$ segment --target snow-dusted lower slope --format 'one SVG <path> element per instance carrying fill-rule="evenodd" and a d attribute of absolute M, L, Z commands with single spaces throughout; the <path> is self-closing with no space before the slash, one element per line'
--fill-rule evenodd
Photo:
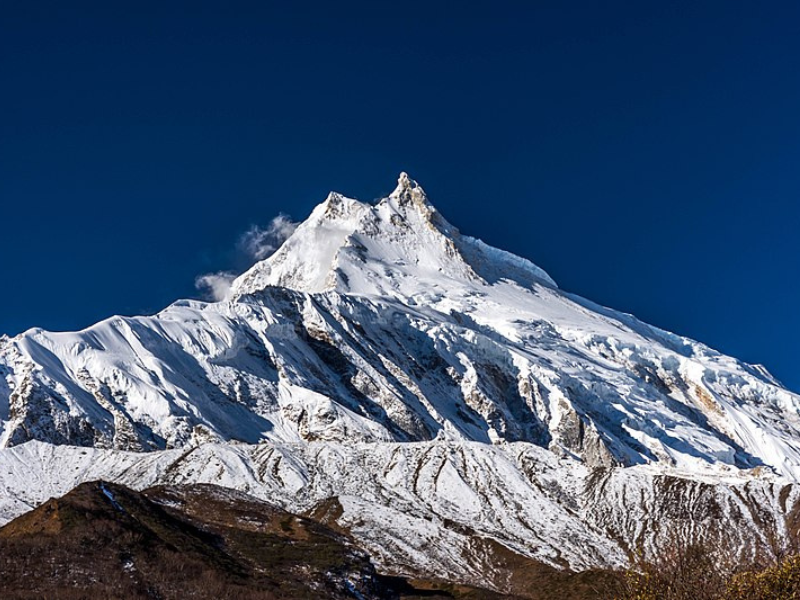
<path fill-rule="evenodd" d="M 307 512 L 348 529 L 384 570 L 396 574 L 433 576 L 503 588 L 502 562 L 492 555 L 492 540 L 514 552 L 559 567 L 622 566 L 639 549 L 649 552 L 672 535 L 698 535 L 714 542 L 730 543 L 745 555 L 777 549 L 797 531 L 800 488 L 772 476 L 723 476 L 713 470 L 700 473 L 640 466 L 623 469 L 591 469 L 573 460 L 555 457 L 551 452 L 529 443 L 489 444 L 438 440 L 412 443 L 322 443 L 246 445 L 206 444 L 190 449 L 140 453 L 57 446 L 35 442 L 0 451 L 0 521 L 4 522 L 52 497 L 59 496 L 82 482 L 103 479 L 142 489 L 158 484 L 211 483 L 240 490 L 295 512 Z"/>
<path fill-rule="evenodd" d="M 414 463 L 423 474 L 432 456 L 446 448 L 469 448 L 464 469 L 495 480 L 472 485 L 443 466 L 436 480 L 450 481 L 448 510 L 414 513 L 414 502 L 392 492 L 384 498 L 385 512 L 352 526 L 361 537 L 400 556 L 423 558 L 393 529 L 414 518 L 414 529 L 453 537 L 450 549 L 461 546 L 441 519 L 454 520 L 551 562 L 581 566 L 622 560 L 625 544 L 615 546 L 609 528 L 627 542 L 656 539 L 587 491 L 586 478 L 601 473 L 615 483 L 608 494 L 623 506 L 657 500 L 661 472 L 711 479 L 724 503 L 735 503 L 739 488 L 726 486 L 727 477 L 750 484 L 769 506 L 775 505 L 776 481 L 797 482 L 800 477 L 800 398 L 779 386 L 765 371 L 564 292 L 536 265 L 461 234 L 439 214 L 416 183 L 403 174 L 394 193 L 373 205 L 331 194 L 275 253 L 238 278 L 225 302 L 180 301 L 152 317 L 114 317 L 78 333 L 53 333 L 35 329 L 13 338 L 0 338 L 0 445 L 13 462 L 17 446 L 33 440 L 57 445 L 156 453 L 143 455 L 85 450 L 101 464 L 128 465 L 135 471 L 108 471 L 124 483 L 142 487 L 164 475 L 167 465 L 204 442 L 258 444 L 257 450 L 213 445 L 215 456 L 244 452 L 255 465 L 257 452 L 282 453 L 315 476 L 303 489 L 309 500 L 338 495 L 346 515 L 362 515 L 374 498 L 363 490 L 395 489 L 391 456 Z M 564 481 L 556 508 L 543 510 L 550 496 L 529 481 L 516 490 L 509 481 L 526 477 L 520 456 L 528 454 L 557 474 L 548 481 Z M 43 466 L 31 498 L 43 498 L 52 484 L 62 491 L 70 466 L 59 471 Z M 368 480 L 345 489 L 348 477 L 324 484 L 336 452 L 357 463 L 342 470 Z M 78 450 L 52 449 L 55 462 L 80 455 Z M 435 485 L 419 489 L 420 503 L 439 493 Z M 289 489 L 260 479 L 263 494 Z M 230 485 L 242 488 L 250 471 L 243 468 L 243 481 L 231 475 Z M 580 488 L 585 499 L 568 504 Z M 463 560 L 452 569 L 470 569 Z"/>

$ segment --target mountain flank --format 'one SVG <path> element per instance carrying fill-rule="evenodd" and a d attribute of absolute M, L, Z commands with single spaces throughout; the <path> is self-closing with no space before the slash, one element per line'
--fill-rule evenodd
<path fill-rule="evenodd" d="M 0 523 L 6 523 L 86 482 L 105 481 L 148 493 L 111 519 L 115 527 L 134 527 L 127 519 L 142 507 L 143 537 L 159 548 L 184 548 L 200 582 L 204 568 L 235 589 L 284 584 L 291 593 L 306 593 L 313 583 L 339 595 L 355 584 L 324 563 L 303 564 L 309 575 L 300 577 L 278 558 L 303 545 L 277 524 L 255 533 L 240 524 L 228 531 L 230 511 L 207 490 L 203 501 L 225 518 L 195 509 L 188 490 L 212 484 L 325 526 L 330 538 L 313 529 L 314 549 L 336 546 L 344 568 L 370 594 L 372 585 L 395 585 L 380 577 L 399 577 L 421 594 L 425 582 L 445 582 L 514 595 L 545 594 L 553 581 L 563 590 L 585 589 L 641 558 L 652 561 L 678 543 L 725 547 L 741 565 L 784 556 L 796 544 L 800 496 L 800 399 L 763 369 L 567 292 L 536 264 L 462 233 L 435 208 L 420 185 L 402 173 L 393 192 L 371 203 L 331 192 L 274 252 L 237 278 L 222 301 L 179 300 L 154 316 L 113 317 L 78 332 L 29 331 L 0 339 Z M 126 582 L 147 590 L 148 558 L 158 552 L 141 554 Z M 181 490 L 180 509 L 156 499 L 160 490 Z M 159 529 L 156 513 L 187 524 Z M 286 549 L 252 557 L 243 538 L 257 548 Z M 57 518 L 52 535 L 73 531 Z M 116 503 L 126 508 L 125 491 L 112 492 Z M 61 566 L 50 574 L 61 582 L 66 572 Z M 252 565 L 265 563 L 275 567 L 263 573 Z M 73 539 L 66 557 L 81 549 Z"/>

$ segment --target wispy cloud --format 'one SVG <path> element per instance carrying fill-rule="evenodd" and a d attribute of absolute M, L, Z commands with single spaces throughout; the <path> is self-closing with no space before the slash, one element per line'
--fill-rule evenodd
<path fill-rule="evenodd" d="M 232 283 L 236 277 L 235 273 L 228 271 L 221 271 L 214 273 L 209 273 L 198 276 L 195 280 L 195 287 L 202 292 L 203 296 L 208 299 L 214 301 L 221 301 L 227 298 Z"/>
<path fill-rule="evenodd" d="M 298 224 L 284 214 L 279 214 L 264 228 L 254 225 L 240 236 L 236 244 L 236 253 L 242 256 L 248 267 L 258 261 L 266 259 L 276 251 L 280 246 L 294 231 Z M 203 274 L 195 278 L 195 286 L 202 294 L 205 299 L 216 301 L 222 301 L 228 297 L 232 283 L 238 274 L 232 271 L 225 270 Z"/>
<path fill-rule="evenodd" d="M 254 261 L 262 260 L 273 254 L 278 247 L 293 233 L 299 223 L 293 222 L 286 214 L 278 214 L 265 229 L 254 225 L 240 237 L 237 247 Z"/>

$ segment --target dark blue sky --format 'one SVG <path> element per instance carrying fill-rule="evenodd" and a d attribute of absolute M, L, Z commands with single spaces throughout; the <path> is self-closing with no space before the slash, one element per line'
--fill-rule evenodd
<path fill-rule="evenodd" d="M 555 2 L 532 9 L 532 3 L 402 3 L 382 9 L 371 3 L 51 3 L 31 1 L 0 5 L 0 331 L 13 334 L 35 325 L 55 330 L 81 328 L 110 315 L 154 312 L 179 297 L 196 296 L 194 280 L 198 273 L 241 266 L 233 250 L 238 236 L 252 224 L 265 224 L 280 211 L 300 220 L 332 189 L 367 200 L 389 192 L 402 169 L 421 182 L 443 214 L 465 232 L 535 260 L 565 288 L 750 361 L 763 363 L 792 389 L 800 390 L 800 236 L 795 234 L 800 222 L 800 4 L 793 2 Z"/>

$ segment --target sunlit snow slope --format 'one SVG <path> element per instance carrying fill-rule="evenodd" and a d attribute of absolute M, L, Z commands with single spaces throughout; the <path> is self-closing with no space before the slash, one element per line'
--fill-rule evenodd
<path fill-rule="evenodd" d="M 430 204 L 422 189 L 403 173 L 393 194 L 372 205 L 332 193 L 275 253 L 238 278 L 225 302 L 179 301 L 153 317 L 115 317 L 76 333 L 53 333 L 35 329 L 13 338 L 0 338 L 0 448 L 0 462 L 18 460 L 13 447 L 34 440 L 53 444 L 129 451 L 190 450 L 205 442 L 290 444 L 328 443 L 337 447 L 381 443 L 379 453 L 390 453 L 397 443 L 436 441 L 407 446 L 420 452 L 453 444 L 476 443 L 468 456 L 490 463 L 514 441 L 577 476 L 600 468 L 637 466 L 631 473 L 665 474 L 758 482 L 797 482 L 800 477 L 800 398 L 779 386 L 765 371 L 560 290 L 543 270 L 526 260 L 461 234 Z M 471 527 L 489 519 L 475 488 L 456 468 L 442 492 L 465 511 Z M 604 534 L 585 533 L 583 560 L 574 552 L 556 564 L 591 564 L 625 554 Z M 580 524 L 601 514 L 580 504 L 569 509 Z M 593 494 L 581 478 L 580 493 Z M 379 479 L 391 471 L 388 458 Z M 516 465 L 515 450 L 506 459 Z"/>

